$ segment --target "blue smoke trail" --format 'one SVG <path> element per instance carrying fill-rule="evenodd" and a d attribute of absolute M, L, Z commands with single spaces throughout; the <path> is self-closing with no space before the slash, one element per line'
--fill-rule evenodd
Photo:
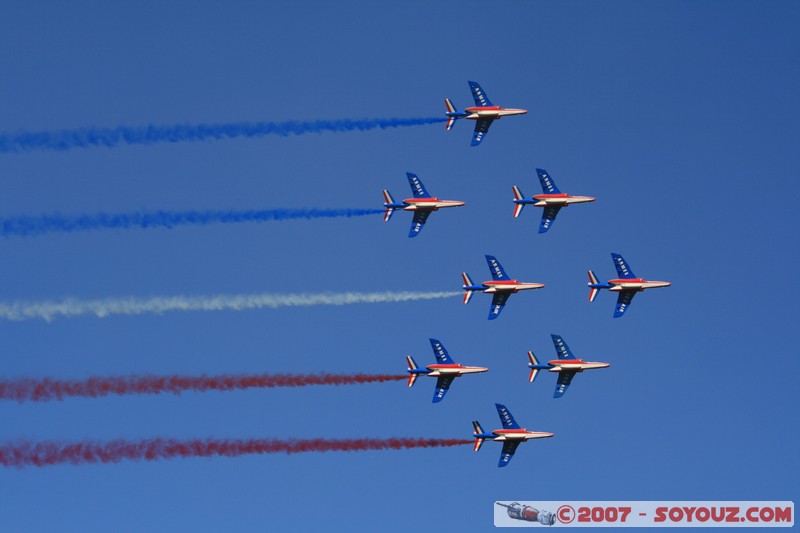
<path fill-rule="evenodd" d="M 92 215 L 70 216 L 57 215 L 24 216 L 0 219 L 0 234 L 4 237 L 23 236 L 34 236 L 54 232 L 65 232 L 69 233 L 82 231 L 108 229 L 155 228 L 170 228 L 183 225 L 199 225 L 278 221 L 295 219 L 346 218 L 357 217 L 383 213 L 385 209 L 310 209 L 282 209 L 230 211 L 192 211 L 180 212 L 164 211 L 111 214 L 101 213 Z"/>
<path fill-rule="evenodd" d="M 52 150 L 63 151 L 75 148 L 102 146 L 112 148 L 122 144 L 139 145 L 149 145 L 166 142 L 175 143 L 229 139 L 241 137 L 250 138 L 272 135 L 284 136 L 328 132 L 362 131 L 432 124 L 447 120 L 439 117 L 422 118 L 350 119 L 305 121 L 267 122 L 245 122 L 239 123 L 130 127 L 122 126 L 115 128 L 86 128 L 67 130 L 28 132 L 21 132 L 14 134 L 0 134 L 0 153 L 5 153 L 36 150 Z"/>

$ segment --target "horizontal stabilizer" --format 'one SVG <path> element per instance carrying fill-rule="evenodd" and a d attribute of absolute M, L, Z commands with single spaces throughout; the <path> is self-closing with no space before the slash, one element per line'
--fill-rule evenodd
<path fill-rule="evenodd" d="M 476 435 L 476 440 L 474 444 L 474 451 L 478 451 L 481 447 L 485 439 L 477 436 L 478 435 L 483 435 L 484 433 L 478 421 L 473 421 L 474 435 Z"/>
<path fill-rule="evenodd" d="M 473 286 L 472 281 L 466 272 L 462 272 L 463 288 L 467 290 L 464 295 L 463 303 L 466 304 L 471 300 L 474 291 L 466 288 Z"/>
<path fill-rule="evenodd" d="M 538 374 L 539 370 L 538 368 L 531 368 L 529 376 L 529 382 L 534 382 Z M 528 351 L 528 356 L 530 364 L 535 366 L 539 364 L 535 357 L 532 351 Z"/>
<path fill-rule="evenodd" d="M 409 354 L 408 356 L 406 356 L 408 368 L 409 373 L 410 372 L 418 368 L 415 362 Z M 416 380 L 419 375 L 420 374 L 411 372 L 409 376 L 408 383 L 408 387 L 412 387 Z"/>
<path fill-rule="evenodd" d="M 525 205 L 524 203 L 515 203 L 514 210 L 514 217 L 517 218 L 523 209 Z M 521 192 L 517 186 L 512 186 L 513 191 L 515 200 L 522 200 L 523 196 Z"/>
<path fill-rule="evenodd" d="M 595 275 L 592 270 L 588 270 L 588 274 L 590 282 L 590 293 L 588 301 L 592 303 L 595 299 L 599 290 L 599 289 L 595 287 L 591 287 L 591 285 L 597 285 L 598 283 L 597 279 Z"/>

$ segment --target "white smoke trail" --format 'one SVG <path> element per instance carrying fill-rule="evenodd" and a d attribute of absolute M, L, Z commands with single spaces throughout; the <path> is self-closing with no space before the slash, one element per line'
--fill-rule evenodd
<path fill-rule="evenodd" d="M 129 297 L 94 300 L 65 299 L 58 301 L 19 301 L 7 303 L 0 302 L 0 319 L 18 321 L 34 319 L 49 321 L 61 317 L 66 318 L 93 315 L 101 318 L 113 315 L 126 315 L 159 314 L 172 311 L 221 311 L 228 310 L 239 311 L 266 308 L 295 307 L 325 305 L 345 305 L 361 303 L 388 303 L 447 298 L 460 295 L 460 292 L 418 292 L 404 291 L 398 292 L 387 291 L 383 292 L 367 292 L 275 294 L 271 293 L 228 295 L 196 296 L 183 296 L 140 298 Z"/>

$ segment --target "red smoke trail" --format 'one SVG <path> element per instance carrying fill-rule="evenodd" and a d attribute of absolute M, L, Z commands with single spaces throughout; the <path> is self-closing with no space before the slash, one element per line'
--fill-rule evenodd
<path fill-rule="evenodd" d="M 139 376 L 91 377 L 84 380 L 30 379 L 4 380 L 0 382 L 0 399 L 13 399 L 19 402 L 60 400 L 66 397 L 97 397 L 111 395 L 172 393 L 176 395 L 186 391 L 202 392 L 211 390 L 220 391 L 240 390 L 250 388 L 299 387 L 314 385 L 337 385 L 358 384 L 404 380 L 407 376 L 380 374 L 324 374 L 268 374 L 246 375 L 192 376 L 169 375 L 165 376 Z"/>
<path fill-rule="evenodd" d="M 0 445 L 0 466 L 20 468 L 30 466 L 40 467 L 61 464 L 115 463 L 124 459 L 150 461 L 183 457 L 208 457 L 219 456 L 234 457 L 251 454 L 294 453 L 343 451 L 392 450 L 419 448 L 444 447 L 472 444 L 472 440 L 452 439 L 394 438 L 383 439 L 312 439 L 298 440 L 252 439 L 230 440 L 208 439 L 181 440 L 158 438 L 135 441 L 117 440 L 102 442 L 87 441 L 70 443 L 54 442 L 28 442 Z"/>

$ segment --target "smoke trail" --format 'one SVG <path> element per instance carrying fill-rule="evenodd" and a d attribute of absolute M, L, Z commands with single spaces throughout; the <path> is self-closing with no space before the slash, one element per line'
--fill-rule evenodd
<path fill-rule="evenodd" d="M 180 212 L 166 211 L 113 214 L 100 213 L 95 215 L 71 216 L 58 215 L 24 216 L 0 219 L 0 233 L 3 237 L 20 236 L 33 236 L 53 232 L 72 232 L 107 229 L 156 228 L 171 228 L 182 225 L 198 225 L 277 221 L 293 219 L 303 219 L 357 217 L 383 213 L 385 209 L 310 209 L 284 209 L 224 211 L 192 211 Z"/>
<path fill-rule="evenodd" d="M 40 150 L 64 150 L 97 146 L 116 147 L 122 144 L 137 145 L 149 145 L 166 142 L 173 143 L 218 140 L 242 137 L 251 138 L 273 135 L 284 136 L 328 132 L 362 131 L 423 125 L 444 122 L 447 118 L 427 117 L 423 118 L 350 119 L 328 120 L 272 122 L 247 122 L 235 123 L 130 127 L 122 126 L 114 128 L 85 128 L 66 130 L 10 133 L 0 134 L 0 153 Z"/>
<path fill-rule="evenodd" d="M 59 464 L 70 464 L 115 463 L 124 459 L 150 461 L 183 457 L 209 457 L 218 456 L 233 457 L 252 454 L 323 452 L 342 451 L 392 450 L 419 448 L 448 447 L 471 444 L 473 440 L 453 439 L 395 438 L 383 439 L 306 439 L 302 440 L 254 439 L 205 439 L 181 440 L 158 438 L 135 441 L 115 440 L 104 442 L 89 441 L 68 443 L 48 441 L 42 442 L 24 442 L 0 445 L 0 465 L 7 467 L 47 466 Z"/>
<path fill-rule="evenodd" d="M 110 395 L 173 393 L 177 395 L 187 391 L 200 392 L 241 390 L 251 388 L 300 387 L 315 385 L 341 385 L 375 383 L 404 380 L 407 376 L 401 375 L 373 374 L 267 374 L 245 375 L 189 376 L 174 375 L 162 376 L 139 376 L 91 377 L 83 380 L 37 379 L 0 380 L 0 399 L 13 400 L 20 402 L 61 400 L 66 397 L 89 397 L 93 398 Z"/>
<path fill-rule="evenodd" d="M 16 320 L 42 319 L 48 321 L 58 317 L 73 317 L 92 315 L 102 318 L 112 315 L 160 314 L 171 311 L 220 311 L 227 310 L 240 311 L 253 309 L 329 305 L 345 305 L 361 303 L 389 303 L 448 298 L 461 295 L 461 292 L 413 292 L 409 291 L 397 292 L 386 291 L 362 293 L 355 292 L 335 293 L 315 293 L 277 294 L 269 293 L 228 295 L 155 297 L 146 299 L 130 297 L 99 300 L 86 300 L 66 299 L 59 301 L 49 301 L 31 302 L 19 301 L 8 303 L 0 302 L 0 319 Z"/>

